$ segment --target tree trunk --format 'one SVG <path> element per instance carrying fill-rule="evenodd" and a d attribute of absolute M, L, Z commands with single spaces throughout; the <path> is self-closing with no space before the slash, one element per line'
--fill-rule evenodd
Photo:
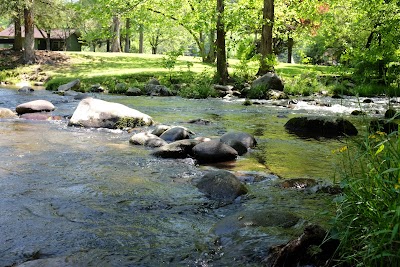
<path fill-rule="evenodd" d="M 217 0 L 217 39 L 216 43 L 217 49 L 217 73 L 219 81 L 221 84 L 226 85 L 228 78 L 227 61 L 226 57 L 225 32 L 225 25 L 223 20 L 224 10 L 224 0 Z"/>
<path fill-rule="evenodd" d="M 20 13 L 17 11 L 18 12 L 16 16 L 14 18 L 15 40 L 14 38 L 13 49 L 15 51 L 21 51 L 23 46 L 22 38 L 21 25 L 21 20 Z"/>
<path fill-rule="evenodd" d="M 211 29 L 209 35 L 209 40 L 208 40 L 210 48 L 207 55 L 206 60 L 203 62 L 210 63 L 214 63 L 216 59 L 216 52 L 215 45 L 216 47 L 215 36 L 215 29 Z"/>
<path fill-rule="evenodd" d="M 144 27 L 141 23 L 141 25 L 139 25 L 139 53 L 143 53 L 144 51 Z"/>
<path fill-rule="evenodd" d="M 292 63 L 292 59 L 293 53 L 292 55 L 293 49 L 294 41 L 292 37 L 288 37 L 288 45 L 287 43 L 288 52 L 287 57 L 288 55 L 287 63 Z"/>
<path fill-rule="evenodd" d="M 274 21 L 274 0 L 264 0 L 263 15 L 263 20 L 261 41 L 260 50 L 261 55 L 260 62 L 260 66 L 257 74 L 262 75 L 266 73 L 274 70 L 273 65 L 267 61 L 273 56 L 273 42 L 272 33 Z"/>
<path fill-rule="evenodd" d="M 111 52 L 121 52 L 120 43 L 120 16 L 118 15 L 114 15 L 116 16 L 113 16 L 112 37 Z"/>
<path fill-rule="evenodd" d="M 36 62 L 35 56 L 34 45 L 35 41 L 34 36 L 34 21 L 33 4 L 33 0 L 29 1 L 28 5 L 24 10 L 25 30 L 25 34 L 24 53 L 24 57 L 23 59 L 25 64 L 32 64 Z"/>
<path fill-rule="evenodd" d="M 130 29 L 131 27 L 130 18 L 126 18 L 126 27 L 125 44 L 125 53 L 129 53 L 130 51 Z"/>
<path fill-rule="evenodd" d="M 51 49 L 51 30 L 47 30 L 46 32 L 47 36 L 46 41 L 46 50 L 50 51 Z"/>

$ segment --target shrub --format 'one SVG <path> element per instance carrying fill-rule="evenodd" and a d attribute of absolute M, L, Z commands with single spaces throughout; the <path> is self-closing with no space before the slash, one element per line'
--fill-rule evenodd
<path fill-rule="evenodd" d="M 337 215 L 334 222 L 334 232 L 340 240 L 339 252 L 340 260 L 351 266 L 400 266 L 400 160 L 400 140 L 396 131 L 389 135 L 381 132 L 377 132 L 340 150 L 344 152 L 342 188 L 343 186 L 343 194 L 338 200 Z"/>

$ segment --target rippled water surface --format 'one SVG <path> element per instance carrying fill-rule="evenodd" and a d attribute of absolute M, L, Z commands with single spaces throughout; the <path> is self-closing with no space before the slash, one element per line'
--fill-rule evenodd
<path fill-rule="evenodd" d="M 81 129 L 67 126 L 67 120 L 55 121 L 0 120 L 0 234 L 0 266 L 9 266 L 36 259 L 59 259 L 83 266 L 156 266 L 160 265 L 181 266 L 258 266 L 265 256 L 270 245 L 283 243 L 301 231 L 304 224 L 309 222 L 324 223 L 324 212 L 331 209 L 331 197 L 319 194 L 308 194 L 291 190 L 284 191 L 273 185 L 282 178 L 313 178 L 331 182 L 336 176 L 334 150 L 344 145 L 340 140 L 310 140 L 300 139 L 285 132 L 283 126 L 290 117 L 308 113 L 326 114 L 330 111 L 303 108 L 291 109 L 275 106 L 269 103 L 245 107 L 240 100 L 229 101 L 220 99 L 192 100 L 175 97 L 165 98 L 135 97 L 95 95 L 104 100 L 121 103 L 150 115 L 159 123 L 186 126 L 198 136 L 217 137 L 228 131 L 244 131 L 254 135 L 259 143 L 258 148 L 234 162 L 221 166 L 198 166 L 190 159 L 158 159 L 149 155 L 151 149 L 130 145 L 128 141 L 132 133 L 99 129 Z M 193 184 L 208 169 L 225 168 L 246 179 L 250 194 L 229 205 L 220 207 L 203 196 Z M 242 210 L 266 210 L 289 211 L 302 219 L 294 229 L 284 230 L 271 227 L 246 227 L 219 237 L 214 231 L 215 225 L 224 218 Z M 79 101 L 70 96 L 58 96 L 45 91 L 36 91 L 32 94 L 20 94 L 14 90 L 0 89 L 0 107 L 14 109 L 18 104 L 37 99 L 47 99 L 57 107 L 52 115 L 71 116 Z M 210 120 L 210 125 L 190 124 L 186 121 L 199 118 Z M 350 107 L 340 106 L 342 113 L 348 111 Z"/>

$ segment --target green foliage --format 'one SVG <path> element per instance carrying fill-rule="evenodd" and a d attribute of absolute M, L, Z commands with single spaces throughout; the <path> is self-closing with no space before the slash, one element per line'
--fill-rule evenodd
<path fill-rule="evenodd" d="M 192 81 L 189 81 L 189 85 L 183 88 L 179 91 L 179 95 L 182 97 L 189 98 L 202 99 L 210 97 L 214 97 L 218 96 L 218 95 L 217 91 L 213 88 L 213 83 L 212 74 L 208 72 L 204 72 L 195 76 L 194 76 Z"/>
<path fill-rule="evenodd" d="M 351 266 L 400 266 L 400 260 L 400 169 L 400 141 L 397 132 L 387 135 L 381 132 L 377 132 L 350 145 L 337 150 L 343 153 L 343 178 L 342 182 L 343 194 L 338 200 L 337 215 L 334 222 L 334 232 L 340 240 L 339 255 L 341 260 Z"/>
<path fill-rule="evenodd" d="M 173 51 L 167 52 L 165 57 L 163 57 L 162 62 L 163 67 L 169 70 L 170 82 L 172 79 L 172 72 L 175 67 L 177 60 L 180 55 L 182 55 L 182 51 L 180 50 L 176 51 Z"/>
<path fill-rule="evenodd" d="M 301 74 L 286 82 L 285 83 L 285 90 L 284 88 L 285 93 L 295 95 L 299 95 L 308 96 L 314 93 L 319 92 L 326 87 L 324 85 L 321 81 L 318 76 L 319 75 L 314 72 L 307 72 Z"/>

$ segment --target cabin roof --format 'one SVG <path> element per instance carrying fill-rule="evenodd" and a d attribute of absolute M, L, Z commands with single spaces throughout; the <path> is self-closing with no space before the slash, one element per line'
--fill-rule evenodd
<path fill-rule="evenodd" d="M 58 29 L 52 29 L 50 32 L 50 38 L 53 39 L 65 39 L 69 37 L 77 31 L 73 29 L 66 30 Z M 15 35 L 15 29 L 13 25 L 12 25 L 2 31 L 0 31 L 0 38 L 14 39 Z M 34 27 L 34 38 L 37 39 L 45 39 L 48 37 L 46 32 L 44 30 L 40 31 L 37 27 Z M 22 36 L 24 39 L 25 35 L 25 27 L 21 25 L 21 30 Z"/>

